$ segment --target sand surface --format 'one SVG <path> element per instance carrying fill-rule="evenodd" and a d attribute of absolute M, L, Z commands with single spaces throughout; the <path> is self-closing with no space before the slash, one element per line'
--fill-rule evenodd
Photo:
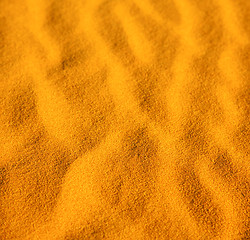
<path fill-rule="evenodd" d="M 250 82 L 250 0 L 0 0 L 0 240 L 7 240 L 164 240 L 231 240 L 250 239 L 250 188 L 249 140 L 250 126 L 249 122 Z"/>

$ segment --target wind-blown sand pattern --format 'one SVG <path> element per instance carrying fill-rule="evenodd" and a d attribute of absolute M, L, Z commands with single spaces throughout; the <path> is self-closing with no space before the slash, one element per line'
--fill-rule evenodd
<path fill-rule="evenodd" d="M 52 0 L 0 0 L 0 199 L 0 239 L 49 240 L 117 239 L 132 240 L 168 239 L 173 240 L 200 239 L 221 239 L 225 240 L 250 239 L 250 181 L 249 147 L 250 47 L 250 1 L 245 0 Z"/>

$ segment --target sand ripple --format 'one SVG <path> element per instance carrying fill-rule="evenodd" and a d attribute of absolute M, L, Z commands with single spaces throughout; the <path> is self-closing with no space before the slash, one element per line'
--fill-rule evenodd
<path fill-rule="evenodd" d="M 0 159 L 0 239 L 42 239 L 46 240 L 109 239 L 249 239 L 249 198 L 249 148 L 249 132 L 250 24 L 250 2 L 243 0 L 96 0 L 55 0 L 51 1 L 45 0 L 0 0 L 0 7 Z"/>

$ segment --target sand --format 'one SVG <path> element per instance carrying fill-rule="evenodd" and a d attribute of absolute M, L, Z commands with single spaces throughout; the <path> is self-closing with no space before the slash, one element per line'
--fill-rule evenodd
<path fill-rule="evenodd" d="M 250 77 L 250 0 L 0 0 L 0 239 L 5 240 L 102 240 L 148 240 L 159 239 L 182 240 L 192 239 L 197 240 L 219 239 L 226 240 L 250 239 L 249 229 L 250 205 L 249 123 Z"/>

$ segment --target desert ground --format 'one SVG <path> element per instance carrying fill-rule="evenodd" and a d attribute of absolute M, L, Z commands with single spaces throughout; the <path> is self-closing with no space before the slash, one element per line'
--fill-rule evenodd
<path fill-rule="evenodd" d="M 0 0 L 0 240 L 189 240 L 250 240 L 250 175 L 249 152 L 250 127 L 249 118 L 250 88 L 250 0 Z"/>

